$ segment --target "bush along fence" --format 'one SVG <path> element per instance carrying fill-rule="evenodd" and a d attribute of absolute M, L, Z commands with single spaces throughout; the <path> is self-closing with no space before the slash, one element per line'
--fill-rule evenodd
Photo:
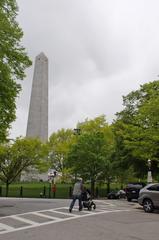
<path fill-rule="evenodd" d="M 63 186 L 58 187 L 54 185 L 53 186 L 49 185 L 51 186 L 42 186 L 37 188 L 35 187 L 30 187 L 22 186 L 14 187 L 10 186 L 9 188 L 8 197 L 33 198 L 51 198 L 64 199 L 68 199 L 72 197 L 72 191 L 73 187 L 71 186 Z M 97 198 L 106 197 L 107 193 L 105 188 L 100 188 L 96 187 L 95 192 L 95 196 L 93 197 Z M 0 197 L 6 197 L 6 190 L 5 186 L 0 186 Z"/>

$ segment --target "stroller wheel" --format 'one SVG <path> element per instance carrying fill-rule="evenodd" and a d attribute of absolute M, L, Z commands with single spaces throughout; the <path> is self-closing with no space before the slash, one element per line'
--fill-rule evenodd
<path fill-rule="evenodd" d="M 89 205 L 88 210 L 91 211 L 92 209 L 91 205 L 90 207 Z"/>

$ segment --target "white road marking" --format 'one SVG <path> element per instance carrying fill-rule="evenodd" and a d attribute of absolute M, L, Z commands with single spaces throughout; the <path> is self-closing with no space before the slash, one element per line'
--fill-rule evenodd
<path fill-rule="evenodd" d="M 0 230 L 3 230 L 10 231 L 14 230 L 14 228 L 8 225 L 1 223 L 0 224 Z"/>
<path fill-rule="evenodd" d="M 36 216 L 41 216 L 39 217 L 47 218 L 55 220 L 60 220 L 61 218 L 54 217 L 49 215 L 40 213 L 38 212 L 36 212 L 32 213 Z"/>
<path fill-rule="evenodd" d="M 62 212 L 52 209 L 53 210 L 48 210 L 55 213 L 66 215 L 69 216 L 75 216 L 75 217 L 79 215 L 70 213 Z M 68 208 L 67 207 L 67 209 L 68 209 Z"/>
<path fill-rule="evenodd" d="M 107 202 L 106 202 L 102 200 L 96 200 L 96 202 L 101 203 L 102 203 L 102 205 L 112 206 L 115 207 L 117 205 Z"/>
<path fill-rule="evenodd" d="M 35 225 L 37 226 L 38 223 L 34 221 L 24 218 L 20 216 L 20 217 L 17 215 L 13 215 L 15 216 L 9 216 L 10 218 L 20 221 L 24 222 L 28 224 L 36 226 Z"/>
<path fill-rule="evenodd" d="M 4 234 L 6 233 L 18 231 L 28 229 L 42 226 L 60 222 L 67 221 L 74 219 L 76 219 L 86 217 L 103 214 L 108 213 L 114 213 L 116 212 L 131 211 L 127 209 L 110 209 L 112 210 L 106 209 L 97 209 L 98 211 L 96 212 L 95 210 L 91 211 L 82 211 L 83 214 L 80 215 L 80 211 L 78 215 L 76 214 L 69 213 L 62 211 L 68 209 L 68 207 L 58 207 L 60 208 L 42 210 L 33 212 L 29 212 L 20 214 L 3 217 L 0 218 L 0 221 L 4 219 L 11 218 L 29 224 L 28 226 L 18 227 L 14 228 L 2 223 L 0 223 L 0 227 L 2 230 L 1 232 L 0 230 L 0 234 Z M 39 223 L 28 219 L 28 215 L 30 214 L 34 214 L 35 216 L 39 216 L 44 218 L 45 220 L 45 222 Z M 59 218 L 52 216 L 47 215 L 48 210 L 49 211 L 54 213 L 62 214 L 68 216 L 67 218 Z M 52 219 L 53 220 L 46 221 L 46 218 Z M 74 208 L 73 211 L 76 211 L 77 208 Z M 27 217 L 27 219 L 23 217 L 26 215 Z M 45 213 L 46 211 L 46 214 L 42 214 Z"/>

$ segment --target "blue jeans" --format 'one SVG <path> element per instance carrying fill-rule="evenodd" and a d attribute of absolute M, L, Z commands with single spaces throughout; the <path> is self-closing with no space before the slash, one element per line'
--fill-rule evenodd
<path fill-rule="evenodd" d="M 79 203 L 79 211 L 82 210 L 82 204 L 81 195 L 73 195 L 71 205 L 70 203 L 70 208 L 68 209 L 72 210 L 77 199 L 78 199 Z"/>

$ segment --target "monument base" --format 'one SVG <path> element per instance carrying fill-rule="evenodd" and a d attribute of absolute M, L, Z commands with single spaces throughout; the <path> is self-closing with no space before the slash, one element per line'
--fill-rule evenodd
<path fill-rule="evenodd" d="M 152 175 L 151 171 L 148 171 L 147 182 L 148 183 L 152 183 Z"/>

